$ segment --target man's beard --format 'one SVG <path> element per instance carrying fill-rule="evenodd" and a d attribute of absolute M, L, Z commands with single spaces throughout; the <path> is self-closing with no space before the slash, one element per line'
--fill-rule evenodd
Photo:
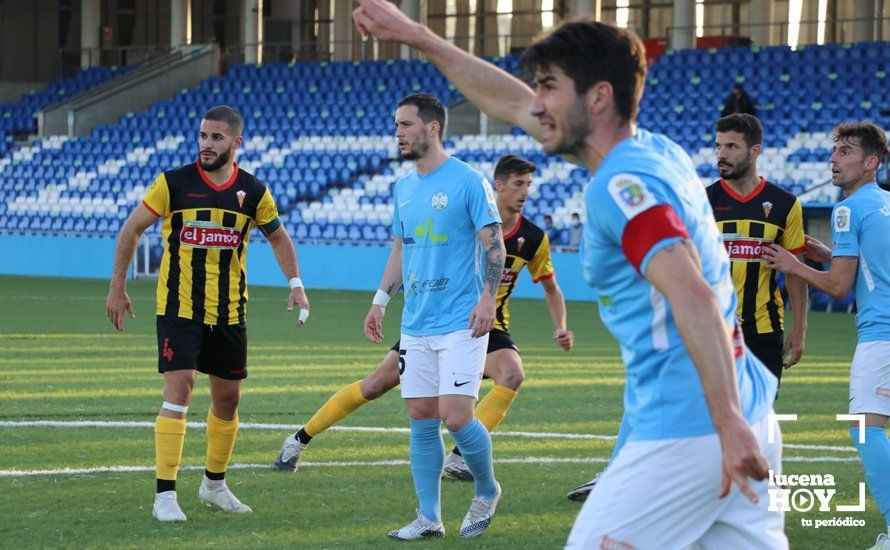
<path fill-rule="evenodd" d="M 231 150 L 230 150 L 217 156 L 215 160 L 209 163 L 205 163 L 202 161 L 200 161 L 200 155 L 199 160 L 201 168 L 206 172 L 211 172 L 217 170 L 226 164 L 227 164 L 230 158 Z"/>
<path fill-rule="evenodd" d="M 721 175 L 722 179 L 735 180 L 739 179 L 748 174 L 751 164 L 749 158 L 746 158 L 738 163 L 737 165 L 731 168 L 732 171 L 724 175 L 723 171 L 721 169 Z"/>
<path fill-rule="evenodd" d="M 591 132 L 590 125 L 584 104 L 580 100 L 575 102 L 569 110 L 565 119 L 563 135 L 560 141 L 544 150 L 549 154 L 566 155 L 577 155 L 583 150 L 587 137 Z"/>
<path fill-rule="evenodd" d="M 427 155 L 429 148 L 429 143 L 424 141 L 418 144 L 417 147 L 413 147 L 403 154 L 403 158 L 406 160 L 418 160 L 423 158 Z"/>

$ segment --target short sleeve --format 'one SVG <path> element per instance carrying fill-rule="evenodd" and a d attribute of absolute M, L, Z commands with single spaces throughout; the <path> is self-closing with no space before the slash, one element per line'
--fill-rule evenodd
<path fill-rule="evenodd" d="M 145 195 L 142 202 L 148 210 L 159 217 L 163 217 L 170 213 L 170 194 L 168 184 L 165 176 L 162 172 L 154 181 Z"/>
<path fill-rule="evenodd" d="M 832 234 L 834 243 L 832 253 L 832 257 L 859 257 L 859 252 L 858 232 L 859 226 L 858 217 L 855 211 L 850 205 L 841 203 L 834 208 L 832 215 Z"/>
<path fill-rule="evenodd" d="M 278 210 L 274 200 L 269 190 L 265 189 L 264 193 L 257 207 L 255 219 L 256 224 L 265 235 L 270 235 L 276 231 L 281 227 Z"/>
<path fill-rule="evenodd" d="M 642 277 L 649 259 L 660 249 L 678 240 L 689 236 L 687 229 L 669 200 L 664 196 L 659 194 L 657 182 L 644 180 L 636 174 L 620 173 L 611 177 L 605 187 L 594 193 L 591 197 L 597 204 L 587 204 L 588 208 L 605 214 L 600 226 L 601 230 L 613 244 L 620 246 L 626 258 Z"/>
<path fill-rule="evenodd" d="M 795 198 L 794 203 L 787 217 L 783 234 L 779 244 L 793 254 L 802 254 L 805 248 L 805 237 L 803 227 L 802 207 L 799 199 Z"/>
<path fill-rule="evenodd" d="M 481 176 L 474 176 L 468 184 L 467 196 L 467 207 L 476 231 L 477 232 L 486 226 L 495 223 L 502 223 L 496 204 L 493 190 L 489 181 Z"/>
<path fill-rule="evenodd" d="M 554 269 L 552 264 L 550 243 L 548 237 L 545 232 L 542 240 L 528 266 L 529 271 L 535 283 L 539 282 L 540 280 L 552 278 L 554 275 Z"/>

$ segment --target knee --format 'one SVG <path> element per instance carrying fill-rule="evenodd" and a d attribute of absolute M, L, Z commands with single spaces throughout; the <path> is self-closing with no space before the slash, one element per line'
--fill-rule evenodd
<path fill-rule="evenodd" d="M 453 433 L 459 431 L 473 419 L 472 410 L 468 414 L 463 411 L 451 411 L 445 415 L 442 419 L 449 431 Z"/>
<path fill-rule="evenodd" d="M 213 397 L 213 404 L 214 412 L 222 419 L 227 420 L 235 417 L 240 400 L 240 392 L 233 392 Z"/>
<path fill-rule="evenodd" d="M 504 379 L 497 383 L 514 391 L 518 390 L 519 388 L 525 380 L 525 374 L 520 367 L 520 369 L 510 370 L 504 373 Z"/>
<path fill-rule="evenodd" d="M 396 376 L 394 384 L 390 377 L 376 376 L 372 374 L 363 379 L 360 384 L 361 393 L 364 398 L 369 401 L 377 399 L 398 385 L 398 379 Z"/>
<path fill-rule="evenodd" d="M 519 389 L 525 378 L 524 372 L 521 365 L 510 365 L 502 371 L 499 377 L 495 381 L 498 385 L 503 386 L 515 391 Z"/>
<path fill-rule="evenodd" d="M 164 393 L 165 401 L 178 405 L 187 405 L 189 404 L 193 386 L 189 381 L 181 380 L 183 381 L 168 381 L 165 387 Z"/>

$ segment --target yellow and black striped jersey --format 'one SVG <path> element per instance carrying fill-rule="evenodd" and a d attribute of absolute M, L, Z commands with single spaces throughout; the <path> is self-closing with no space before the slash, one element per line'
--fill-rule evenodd
<path fill-rule="evenodd" d="M 267 236 L 281 229 L 277 208 L 269 191 L 257 178 L 235 166 L 232 176 L 223 186 L 217 186 L 210 181 L 197 162 L 163 173 L 156 178 L 142 203 L 155 214 L 162 217 L 162 235 L 164 247 L 157 290 L 157 314 L 201 321 L 208 325 L 244 323 L 248 296 L 246 284 L 246 253 L 251 229 L 257 225 Z"/>
<path fill-rule="evenodd" d="M 515 227 L 511 229 L 504 236 L 506 255 L 504 271 L 498 290 L 496 298 L 496 316 L 494 328 L 509 332 L 509 313 L 508 306 L 510 296 L 514 289 L 522 269 L 527 265 L 534 282 L 554 277 L 554 271 L 551 260 L 549 239 L 544 231 L 533 223 L 520 215 Z"/>
<path fill-rule="evenodd" d="M 738 299 L 737 313 L 745 336 L 782 332 L 783 328 L 783 300 L 777 285 L 775 271 L 767 267 L 761 258 L 763 243 L 777 243 L 794 254 L 801 254 L 805 246 L 801 203 L 795 196 L 761 178 L 760 184 L 747 196 L 740 196 L 722 179 L 707 187 L 707 194 L 732 265 L 732 276 Z"/>

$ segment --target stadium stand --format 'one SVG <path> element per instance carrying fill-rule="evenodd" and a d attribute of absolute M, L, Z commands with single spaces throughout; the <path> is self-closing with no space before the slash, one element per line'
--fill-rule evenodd
<path fill-rule="evenodd" d="M 299 241 L 384 243 L 389 240 L 391 185 L 412 166 L 398 158 L 391 118 L 395 103 L 408 92 L 433 92 L 449 105 L 461 96 L 431 64 L 419 60 L 242 65 L 140 113 L 129 113 L 116 124 L 100 126 L 85 138 L 49 137 L 10 151 L 11 133 L 33 132 L 35 113 L 58 97 L 68 97 L 123 73 L 123 69 L 93 69 L 54 83 L 48 90 L 26 95 L 20 103 L 0 107 L 0 231 L 27 233 L 69 233 L 105 236 L 115 234 L 159 169 L 189 163 L 195 158 L 194 132 L 206 107 L 223 103 L 237 107 L 245 117 L 245 142 L 239 156 L 240 165 L 266 182 L 276 197 L 285 227 Z M 833 204 L 838 197 L 826 174 L 830 129 L 843 119 L 870 119 L 887 128 L 890 118 L 882 93 L 890 66 L 890 43 L 876 42 L 790 49 L 786 47 L 686 50 L 664 54 L 650 70 L 640 116 L 640 127 L 667 134 L 689 152 L 704 184 L 719 178 L 713 160 L 713 124 L 720 114 L 721 103 L 732 83 L 742 83 L 755 99 L 765 130 L 765 147 L 758 165 L 765 176 L 809 203 Z M 552 216 L 558 230 L 555 246 L 566 245 L 571 214 L 583 211 L 582 188 L 590 174 L 558 157 L 546 155 L 535 141 L 516 129 L 511 135 L 449 136 L 447 150 L 489 174 L 497 158 L 506 153 L 521 153 L 539 165 L 536 184 L 524 213 L 541 226 L 546 213 Z M 815 308 L 847 310 L 851 303 L 813 298 Z M 492 60 L 511 72 L 519 70 L 519 57 L 505 57 Z M 156 238 L 151 255 L 160 256 L 161 242 Z"/>
<path fill-rule="evenodd" d="M 51 82 L 47 89 L 35 90 L 23 95 L 18 102 L 0 104 L 0 158 L 11 148 L 12 137 L 17 134 L 34 134 L 37 129 L 37 116 L 38 112 L 58 102 L 69 99 L 129 72 L 135 68 L 134 66 L 126 67 L 97 67 L 77 72 L 73 77 L 59 79 Z"/>

